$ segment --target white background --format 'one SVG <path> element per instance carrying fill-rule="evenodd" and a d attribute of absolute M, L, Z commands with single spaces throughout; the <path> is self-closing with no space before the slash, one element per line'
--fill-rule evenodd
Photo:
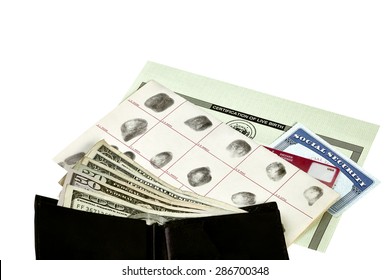
<path fill-rule="evenodd" d="M 271 272 L 267 279 L 293 278 L 310 279 L 327 279 L 331 277 L 372 277 L 388 275 L 389 184 L 388 171 L 389 102 L 385 100 L 390 90 L 390 44 L 389 40 L 390 12 L 388 1 L 200 1 L 0 1 L 0 59 L 1 127 L 0 246 L 1 272 L 5 279 L 67 279 L 96 278 L 124 279 L 120 270 L 128 265 L 135 267 L 145 264 L 148 268 L 181 265 L 194 268 L 212 268 L 223 265 L 269 266 Z M 33 204 L 35 193 L 56 198 L 60 189 L 57 183 L 64 172 L 51 160 L 58 152 L 118 104 L 148 59 L 156 62 L 249 88 L 382 125 L 364 167 L 383 182 L 344 214 L 326 253 L 319 253 L 294 245 L 289 248 L 290 262 L 123 262 L 35 261 L 33 215 Z M 214 278 L 210 275 L 191 279 Z"/>

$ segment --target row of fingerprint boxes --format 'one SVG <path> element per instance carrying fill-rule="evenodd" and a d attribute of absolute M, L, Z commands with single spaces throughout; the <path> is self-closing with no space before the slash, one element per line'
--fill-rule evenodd
<path fill-rule="evenodd" d="M 330 165 L 310 159 L 302 157 L 272 148 L 265 147 L 282 158 L 308 174 L 314 178 L 320 181 L 326 185 L 332 188 L 335 184 L 340 171 L 339 169 L 331 165 Z"/>

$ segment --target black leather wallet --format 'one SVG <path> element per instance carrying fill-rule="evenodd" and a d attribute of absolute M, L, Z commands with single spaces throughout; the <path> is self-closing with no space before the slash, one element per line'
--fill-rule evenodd
<path fill-rule="evenodd" d="M 187 260 L 237 259 L 256 260 L 283 260 L 288 259 L 288 255 L 278 208 L 275 202 L 261 204 L 244 208 L 249 213 L 235 214 L 177 220 L 168 222 L 163 225 L 154 224 L 149 226 L 142 220 L 95 214 L 57 206 L 57 200 L 37 195 L 35 199 L 35 243 L 36 259 L 75 260 L 87 259 L 136 260 L 166 259 Z"/>

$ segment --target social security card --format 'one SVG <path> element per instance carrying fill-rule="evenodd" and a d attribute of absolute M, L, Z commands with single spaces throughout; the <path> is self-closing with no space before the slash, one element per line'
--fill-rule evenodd
<path fill-rule="evenodd" d="M 328 212 L 338 217 L 347 208 L 369 190 L 376 186 L 379 182 L 376 178 L 371 175 L 346 156 L 337 151 L 328 143 L 323 139 L 311 131 L 302 124 L 297 123 L 269 146 L 283 151 L 332 165 L 340 169 L 340 173 L 334 185 L 333 189 L 340 194 L 340 199 L 329 208 Z"/>

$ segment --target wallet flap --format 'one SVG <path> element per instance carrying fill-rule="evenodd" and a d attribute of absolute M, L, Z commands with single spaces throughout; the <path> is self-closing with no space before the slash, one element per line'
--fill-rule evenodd
<path fill-rule="evenodd" d="M 96 259 L 153 259 L 152 236 L 152 227 L 146 225 L 145 221 L 104 215 L 75 210 L 63 207 L 57 206 L 57 200 L 37 195 L 35 198 L 35 239 L 36 259 L 53 259 L 58 260 L 71 259 L 76 260 L 87 259 L 91 260 Z"/>
<path fill-rule="evenodd" d="M 240 259 L 253 260 L 281 260 L 288 259 L 288 254 L 278 208 L 276 202 L 254 206 L 250 206 L 249 213 L 217 216 L 181 220 L 169 222 L 165 226 L 167 257 L 170 259 L 224 259 L 236 260 Z"/>

